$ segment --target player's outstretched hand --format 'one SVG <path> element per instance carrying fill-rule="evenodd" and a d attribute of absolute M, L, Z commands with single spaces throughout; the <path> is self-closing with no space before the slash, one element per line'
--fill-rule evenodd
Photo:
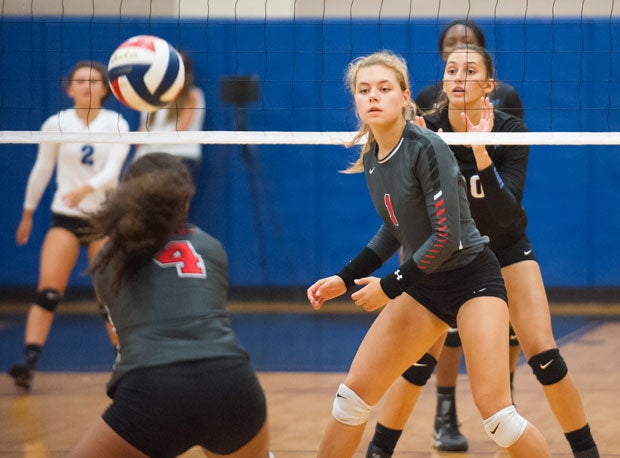
<path fill-rule="evenodd" d="M 461 116 L 466 124 L 467 132 L 492 132 L 493 127 L 494 123 L 494 118 L 493 105 L 490 101 L 488 97 L 481 98 L 480 120 L 478 124 L 473 124 L 469 117 L 465 112 L 461 113 Z"/>
<path fill-rule="evenodd" d="M 374 311 L 386 305 L 390 300 L 381 287 L 380 282 L 380 278 L 374 277 L 367 277 L 355 280 L 355 284 L 364 286 L 362 288 L 351 295 L 351 299 L 355 302 L 356 306 L 363 308 L 367 311 Z"/>
<path fill-rule="evenodd" d="M 89 194 L 95 190 L 88 184 L 77 188 L 76 188 L 66 193 L 62 196 L 62 199 L 65 204 L 71 208 L 77 207 L 82 200 Z"/>
<path fill-rule="evenodd" d="M 346 292 L 346 287 L 343 279 L 336 275 L 334 275 L 329 277 L 320 279 L 307 289 L 307 296 L 309 301 L 315 310 L 319 310 L 326 301 L 342 295 Z"/>

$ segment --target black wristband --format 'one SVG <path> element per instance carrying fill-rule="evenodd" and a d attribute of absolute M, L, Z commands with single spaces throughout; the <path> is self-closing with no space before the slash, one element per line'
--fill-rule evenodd
<path fill-rule="evenodd" d="M 365 246 L 357 256 L 341 269 L 341 271 L 336 274 L 343 279 L 347 289 L 354 285 L 354 280 L 368 276 L 370 274 L 379 268 L 382 264 L 380 257 L 371 249 Z"/>
<path fill-rule="evenodd" d="M 386 295 L 391 299 L 393 299 L 398 296 L 418 280 L 425 274 L 417 267 L 413 258 L 410 258 L 394 272 L 381 279 L 380 282 L 381 287 Z"/>

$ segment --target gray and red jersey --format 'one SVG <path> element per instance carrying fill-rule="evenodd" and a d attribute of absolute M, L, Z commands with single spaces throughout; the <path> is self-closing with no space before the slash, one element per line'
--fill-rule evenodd
<path fill-rule="evenodd" d="M 211 358 L 247 356 L 232 330 L 226 306 L 228 287 L 228 270 L 226 253 L 220 242 L 196 226 L 186 225 L 171 237 L 164 247 L 144 266 L 134 275 L 124 280 L 118 294 L 114 295 L 104 288 L 113 280 L 111 266 L 93 276 L 93 281 L 98 294 L 108 309 L 119 339 L 120 346 L 112 377 L 108 385 L 108 393 L 112 392 L 119 379 L 130 370 L 142 367 L 162 365 L 177 362 Z"/>
<path fill-rule="evenodd" d="M 450 148 L 440 137 L 431 131 L 408 122 L 400 141 L 387 157 L 379 161 L 376 156 L 377 144 L 373 144 L 364 158 L 364 169 L 370 195 L 383 224 L 368 245 L 384 262 L 402 246 L 405 260 L 412 258 L 418 268 L 426 274 L 454 269 L 468 264 L 483 249 L 489 238 L 481 236 L 470 214 L 466 192 L 465 182 Z"/>

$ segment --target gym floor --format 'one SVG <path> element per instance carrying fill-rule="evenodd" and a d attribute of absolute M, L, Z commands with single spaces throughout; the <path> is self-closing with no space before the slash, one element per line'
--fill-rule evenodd
<path fill-rule="evenodd" d="M 230 304 L 233 326 L 252 359 L 268 397 L 273 450 L 277 458 L 315 456 L 325 422 L 329 418 L 334 391 L 344 375 L 361 339 L 376 315 L 357 312 L 349 303 L 336 303 L 321 312 L 313 312 L 307 303 L 295 302 L 260 303 L 240 302 Z M 0 457 L 44 458 L 64 456 L 93 420 L 97 418 L 109 402 L 104 387 L 109 376 L 114 353 L 93 302 L 83 301 L 61 305 L 43 353 L 32 391 L 27 394 L 14 387 L 8 375 L 0 376 Z M 556 339 L 583 396 L 593 433 L 603 457 L 620 457 L 620 386 L 620 361 L 617 355 L 620 351 L 620 304 L 552 304 L 553 324 Z M 470 452 L 456 454 L 440 453 L 431 449 L 430 442 L 435 399 L 435 381 L 433 376 L 419 402 L 398 446 L 395 457 L 497 457 L 508 456 L 490 441 L 483 430 L 468 389 L 467 376 L 463 368 L 457 388 L 458 413 L 462 432 L 469 438 Z M 522 357 L 515 378 L 515 401 L 522 414 L 537 425 L 548 438 L 555 456 L 568 457 L 572 455 L 535 379 Z M 0 304 L 0 370 L 5 373 L 13 363 L 22 357 L 26 304 Z M 375 408 L 356 456 L 363 457 L 377 416 Z M 191 449 L 183 457 L 203 456 L 198 449 Z"/>

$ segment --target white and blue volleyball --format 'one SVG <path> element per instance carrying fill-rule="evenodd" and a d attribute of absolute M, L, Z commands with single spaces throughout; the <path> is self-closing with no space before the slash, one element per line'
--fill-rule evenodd
<path fill-rule="evenodd" d="M 182 59 L 177 50 L 165 40 L 156 36 L 140 35 L 128 39 L 119 46 L 110 57 L 108 65 L 109 78 L 112 91 L 116 98 L 126 106 L 139 111 L 154 111 L 174 101 L 184 85 L 185 71 Z"/>

